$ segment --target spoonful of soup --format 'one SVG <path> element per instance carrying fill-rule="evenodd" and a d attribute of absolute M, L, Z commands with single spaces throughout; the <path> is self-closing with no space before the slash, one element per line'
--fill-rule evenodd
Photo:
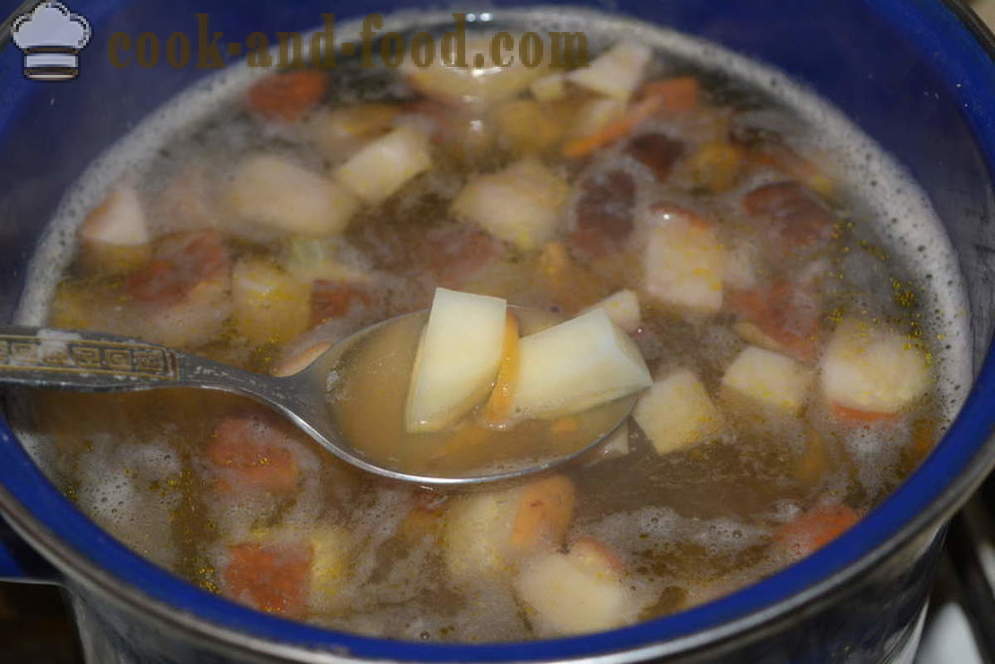
<path fill-rule="evenodd" d="M 606 442 L 631 412 L 638 393 L 652 383 L 648 369 L 634 342 L 599 308 L 565 321 L 545 311 L 507 305 L 504 299 L 439 289 L 430 309 L 396 317 L 363 329 L 335 344 L 320 344 L 302 355 L 290 375 L 265 376 L 163 346 L 101 333 L 21 327 L 0 327 L 0 384 L 97 392 L 109 392 L 184 387 L 220 390 L 244 395 L 275 408 L 332 453 L 350 464 L 382 476 L 429 485 L 462 485 L 511 479 L 547 470 L 584 455 Z"/>

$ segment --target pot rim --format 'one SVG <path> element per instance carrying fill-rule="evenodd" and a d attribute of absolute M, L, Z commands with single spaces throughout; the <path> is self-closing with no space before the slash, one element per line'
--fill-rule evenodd
<path fill-rule="evenodd" d="M 732 647 L 731 638 L 759 639 L 791 620 L 817 611 L 918 534 L 938 525 L 961 505 L 995 465 L 995 441 L 989 439 L 995 419 L 995 351 L 990 347 L 967 400 L 945 436 L 918 469 L 894 492 L 850 530 L 814 554 L 765 579 L 725 597 L 679 613 L 608 632 L 574 637 L 518 643 L 478 645 L 427 644 L 356 636 L 263 614 L 202 590 L 161 569 L 121 545 L 79 512 L 43 475 L 3 421 L 0 425 L 0 477 L 0 508 L 17 532 L 65 574 L 68 580 L 122 608 L 153 617 L 161 626 L 248 659 L 274 657 L 293 662 L 335 662 L 383 659 L 402 661 L 529 661 L 624 662 L 678 655 L 685 656 Z M 882 0 L 876 4 L 904 29 L 917 28 L 917 38 L 957 52 L 964 84 L 948 93 L 971 101 L 967 115 L 990 170 L 995 169 L 995 118 L 978 109 L 995 109 L 992 60 L 995 55 L 995 36 L 961 0 L 945 0 L 930 7 L 900 0 Z M 9 23 L 0 24 L 0 47 L 9 40 Z M 17 8 L 16 15 L 39 3 L 30 0 Z M 35 509 L 50 514 L 46 522 L 35 516 Z M 978 59 L 978 46 L 988 58 L 985 62 Z"/>

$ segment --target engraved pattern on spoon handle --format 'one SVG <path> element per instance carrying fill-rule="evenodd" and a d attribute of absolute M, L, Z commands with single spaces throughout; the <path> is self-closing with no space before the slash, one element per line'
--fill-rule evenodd
<path fill-rule="evenodd" d="M 98 392 L 130 391 L 174 387 L 202 387 L 240 393 L 263 398 L 273 387 L 271 378 L 224 365 L 158 345 L 104 333 L 67 331 L 44 328 L 0 326 L 0 385 L 18 385 L 30 387 Z"/>
<path fill-rule="evenodd" d="M 18 327 L 0 326 L 0 384 L 93 391 L 122 391 L 170 386 L 182 381 L 177 354 L 168 348 L 139 341 L 102 333 L 55 330 L 48 328 Z"/>

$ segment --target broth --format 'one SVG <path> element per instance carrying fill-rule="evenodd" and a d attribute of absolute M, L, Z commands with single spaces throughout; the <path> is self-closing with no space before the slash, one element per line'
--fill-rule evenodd
<path fill-rule="evenodd" d="M 599 54 L 629 41 L 654 47 L 633 97 L 611 123 L 654 94 L 644 83 L 669 83 L 661 106 L 614 139 L 576 156 L 606 126 L 569 136 L 605 97 L 573 81 L 562 98 L 538 102 L 530 84 L 500 103 L 465 107 L 440 101 L 438 91 L 413 88 L 394 72 L 341 65 L 299 121 L 281 121 L 252 106 L 247 69 L 186 96 L 111 152 L 72 196 L 34 265 L 66 265 L 57 286 L 33 273 L 20 321 L 112 331 L 175 345 L 260 372 L 289 372 L 310 349 L 383 319 L 427 307 L 437 285 L 495 297 L 570 317 L 620 291 L 635 293 L 637 321 L 630 329 L 657 382 L 643 397 L 649 405 L 603 450 L 555 476 L 466 495 L 399 486 L 351 470 L 268 412 L 232 396 L 176 391 L 121 395 L 25 394 L 19 400 L 19 430 L 43 466 L 87 514 L 130 547 L 206 589 L 278 615 L 371 635 L 464 642 L 537 638 L 604 629 L 682 610 L 765 577 L 838 536 L 892 490 L 930 451 L 958 404 L 966 346 L 955 262 L 924 197 L 877 149 L 834 112 L 778 75 L 705 44 L 644 25 L 578 12 Z M 287 231 L 284 206 L 257 199 L 247 164 L 263 153 L 264 183 L 290 176 L 296 196 L 307 197 L 317 177 L 333 182 L 340 207 L 315 215 L 325 225 L 353 198 L 340 169 L 363 148 L 397 131 L 429 133 L 431 163 L 378 202 L 359 201 L 340 230 L 303 233 Z M 402 436 L 403 404 L 415 346 L 394 348 L 399 361 L 348 379 L 347 401 L 337 404 L 347 435 L 388 458 Z M 862 378 L 862 369 L 828 363 L 834 349 L 881 333 L 881 349 L 928 363 L 925 373 L 912 366 L 906 386 L 928 374 L 928 389 L 849 396 L 880 411 L 834 402 L 826 391 Z M 127 187 L 147 219 L 152 241 L 121 252 L 75 244 L 76 229 L 113 188 Z M 508 234 L 490 212 L 495 206 L 530 223 L 527 235 Z M 555 25 L 542 12 L 507 13 L 510 25 Z M 694 84 L 695 98 L 668 109 L 677 80 Z M 541 421 L 511 431 L 523 441 L 553 425 Z M 440 463 L 409 444 L 404 463 Z M 704 281 L 717 260 L 720 303 Z M 773 398 L 764 381 L 779 378 Z"/>

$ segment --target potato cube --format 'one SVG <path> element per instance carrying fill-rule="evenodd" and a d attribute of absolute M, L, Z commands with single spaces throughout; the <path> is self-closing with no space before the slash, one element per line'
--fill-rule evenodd
<path fill-rule="evenodd" d="M 520 345 L 520 366 L 518 387 L 516 391 L 514 411 L 520 417 L 551 418 L 583 411 L 600 404 L 631 394 L 652 384 L 649 372 L 637 346 L 626 333 L 613 324 L 604 309 L 597 309 L 522 339 Z"/>
<path fill-rule="evenodd" d="M 457 216 L 477 224 L 496 238 L 509 242 L 526 251 L 535 250 L 554 236 L 568 192 L 568 185 L 535 158 L 526 158 L 498 172 L 475 177 L 467 183 L 452 204 L 452 211 Z"/>
<path fill-rule="evenodd" d="M 310 534 L 309 541 L 311 546 L 312 556 L 308 603 L 310 610 L 317 612 L 325 612 L 335 609 L 343 598 L 341 591 L 345 584 L 349 572 L 352 542 L 348 534 L 343 528 L 331 526 L 320 526 Z"/>
<path fill-rule="evenodd" d="M 580 86 L 605 96 L 627 101 L 643 77 L 644 70 L 652 54 L 650 49 L 646 46 L 629 42 L 624 42 L 616 45 L 601 55 L 585 67 L 581 67 L 567 74 L 568 80 Z"/>
<path fill-rule="evenodd" d="M 734 185 L 740 176 L 743 169 L 744 156 L 742 149 L 730 142 L 723 140 L 707 142 L 698 148 L 689 159 L 689 164 L 695 184 L 716 193 L 726 191 Z"/>
<path fill-rule="evenodd" d="M 821 363 L 821 390 L 829 401 L 842 407 L 872 413 L 895 414 L 925 394 L 929 386 L 930 376 L 927 355 L 912 339 L 890 328 L 855 319 L 845 319 L 838 326 L 831 339 Z"/>
<path fill-rule="evenodd" d="M 680 369 L 657 381 L 640 399 L 633 414 L 636 421 L 658 453 L 662 455 L 681 450 L 705 441 L 722 429 L 722 417 L 698 377 L 689 369 Z"/>
<path fill-rule="evenodd" d="M 131 186 L 119 186 L 109 193 L 102 203 L 88 214 L 80 227 L 81 255 L 84 263 L 90 270 L 114 274 L 126 273 L 138 267 L 148 260 L 151 254 L 149 232 L 145 213 L 136 191 Z"/>
<path fill-rule="evenodd" d="M 723 284 L 725 252 L 712 226 L 691 215 L 663 213 L 663 224 L 651 229 L 644 253 L 645 287 L 649 294 L 663 303 L 678 310 L 701 314 L 714 314 L 720 310 L 723 302 Z"/>
<path fill-rule="evenodd" d="M 749 346 L 741 352 L 728 368 L 722 379 L 723 394 L 733 399 L 742 399 L 759 406 L 789 415 L 797 415 L 803 407 L 813 378 L 812 371 L 787 356 L 754 346 Z"/>
<path fill-rule="evenodd" d="M 544 546 L 555 547 L 561 543 L 572 519 L 575 501 L 575 493 L 573 484 L 569 479 L 561 475 L 556 475 L 535 481 L 520 488 L 516 496 L 517 502 L 517 509 L 510 534 L 510 549 L 516 556 L 533 551 Z"/>
<path fill-rule="evenodd" d="M 575 492 L 572 482 L 564 476 L 556 475 L 522 486 L 495 492 L 475 493 L 456 500 L 446 513 L 444 536 L 444 558 L 447 568 L 454 577 L 461 580 L 472 579 L 481 574 L 492 574 L 506 571 L 522 557 L 543 550 L 554 550 L 561 545 L 573 515 Z"/>
<path fill-rule="evenodd" d="M 565 75 L 561 72 L 556 72 L 542 77 L 532 82 L 530 86 L 530 90 L 534 98 L 539 101 L 554 101 L 563 97 L 566 93 L 565 80 Z"/>
<path fill-rule="evenodd" d="M 150 240 L 146 218 L 141 202 L 135 189 L 129 186 L 119 186 L 109 193 L 102 203 L 88 214 L 80 229 L 81 238 L 86 243 L 97 243 L 124 246 L 146 245 Z"/>
<path fill-rule="evenodd" d="M 586 544 L 579 542 L 567 553 L 546 553 L 529 560 L 514 581 L 514 587 L 518 596 L 526 606 L 530 619 L 544 636 L 565 635 L 599 631 L 620 627 L 635 620 L 641 607 L 634 593 L 624 581 L 616 557 L 603 545 L 592 540 Z"/>
<path fill-rule="evenodd" d="M 521 99 L 506 102 L 494 110 L 494 118 L 502 143 L 514 153 L 525 155 L 543 152 L 553 147 L 560 139 L 563 133 L 562 120 L 554 114 L 552 110 L 533 100 Z"/>
<path fill-rule="evenodd" d="M 566 135 L 568 139 L 581 139 L 595 134 L 611 123 L 620 120 L 625 114 L 626 104 L 616 99 L 606 98 L 594 98 L 581 103 L 569 123 Z"/>
<path fill-rule="evenodd" d="M 338 161 L 358 148 L 362 142 L 386 133 L 392 129 L 394 119 L 402 112 L 398 105 L 379 103 L 367 103 L 318 112 L 310 121 L 308 126 L 316 144 L 325 156 L 334 161 Z"/>
<path fill-rule="evenodd" d="M 234 306 L 234 320 L 237 332 L 254 344 L 271 343 L 284 343 L 291 340 L 303 332 L 307 327 L 310 315 L 310 291 L 308 285 L 300 282 L 265 260 L 249 258 L 237 261 L 232 273 L 232 298 Z"/>
<path fill-rule="evenodd" d="M 641 324 L 640 306 L 637 294 L 633 290 L 623 289 L 611 295 L 595 305 L 591 306 L 588 310 L 603 309 L 614 323 L 627 332 L 632 332 L 638 329 Z"/>
<path fill-rule="evenodd" d="M 427 135 L 412 126 L 402 126 L 367 144 L 335 171 L 335 177 L 367 203 L 375 204 L 387 199 L 411 179 L 430 168 L 432 164 Z"/>
<path fill-rule="evenodd" d="M 420 340 L 410 383 L 406 413 L 406 427 L 408 431 L 439 431 L 453 424 L 487 395 L 495 379 L 500 363 L 505 330 L 506 302 L 499 298 L 465 293 L 439 288 L 435 293 L 430 315 Z"/>
<path fill-rule="evenodd" d="M 239 167 L 227 189 L 227 201 L 232 210 L 242 218 L 275 230 L 310 236 L 316 236 L 341 233 L 358 207 L 358 200 L 349 190 L 331 180 L 276 155 L 258 154 L 248 158 Z"/>

